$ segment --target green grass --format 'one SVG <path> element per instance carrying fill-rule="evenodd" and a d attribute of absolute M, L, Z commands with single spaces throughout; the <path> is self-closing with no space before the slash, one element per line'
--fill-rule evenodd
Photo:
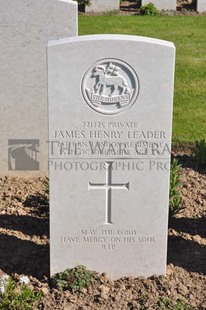
<path fill-rule="evenodd" d="M 79 35 L 106 33 L 111 33 L 136 35 L 157 38 L 174 42 L 176 49 L 176 68 L 175 81 L 174 104 L 173 133 L 173 142 L 193 142 L 196 140 L 204 139 L 206 136 L 206 16 L 174 16 L 170 17 L 156 16 L 120 16 L 116 15 L 110 16 L 89 16 L 79 15 Z"/>

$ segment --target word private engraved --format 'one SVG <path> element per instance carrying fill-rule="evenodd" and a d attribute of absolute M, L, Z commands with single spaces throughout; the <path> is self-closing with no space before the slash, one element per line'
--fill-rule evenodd
<path fill-rule="evenodd" d="M 132 106 L 137 98 L 139 91 L 139 81 L 137 76 L 134 70 L 126 63 L 120 60 L 114 59 L 104 59 L 97 62 L 91 67 L 87 71 L 84 76 L 82 80 L 82 93 L 85 100 L 89 107 L 98 112 L 102 114 L 111 115 L 119 114 Z"/>
<path fill-rule="evenodd" d="M 106 190 L 106 200 L 105 219 L 105 223 L 103 224 L 112 224 L 111 214 L 112 210 L 112 189 L 117 189 L 121 190 L 124 189 L 129 190 L 129 182 L 122 184 L 112 183 L 112 166 L 113 162 L 106 162 L 106 182 L 102 184 L 103 183 L 90 183 L 89 181 L 89 190 L 94 189 L 102 189 Z"/>

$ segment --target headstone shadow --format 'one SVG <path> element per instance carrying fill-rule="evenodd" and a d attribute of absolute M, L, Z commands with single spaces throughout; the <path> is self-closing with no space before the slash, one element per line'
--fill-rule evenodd
<path fill-rule="evenodd" d="M 194 170 L 201 174 L 206 174 L 206 167 L 203 166 L 198 163 L 194 157 L 195 156 L 189 155 L 178 155 L 176 156 L 172 156 L 172 159 L 177 159 L 179 164 L 183 167 L 181 168 L 189 168 Z"/>
<path fill-rule="evenodd" d="M 172 218 L 169 222 L 169 228 L 175 229 L 176 231 L 180 231 L 195 236 L 193 235 L 198 235 L 202 238 L 206 238 L 206 217 L 201 217 L 203 218 Z"/>
<path fill-rule="evenodd" d="M 48 217 L 49 213 L 49 205 L 48 196 L 40 194 L 41 193 L 37 193 L 34 195 L 29 195 L 25 200 L 23 203 L 24 207 L 28 208 L 32 208 L 32 213 L 38 216 L 42 216 L 43 215 Z"/>
<path fill-rule="evenodd" d="M 206 274 L 206 263 L 205 265 L 206 257 L 206 246 L 191 240 L 185 240 L 183 237 L 179 236 L 169 236 L 168 243 L 168 258 L 167 260 L 168 264 L 172 263 L 173 265 L 181 267 L 185 269 L 189 272 L 196 272 L 204 274 Z"/>
<path fill-rule="evenodd" d="M 41 279 L 45 276 L 49 276 L 49 245 L 40 245 L 28 240 L 23 240 L 11 235 L 5 234 L 0 234 L 0 269 L 4 272 L 10 275 L 13 273 L 28 275 Z"/>
<path fill-rule="evenodd" d="M 15 215 L 11 215 L 3 214 L 5 215 L 0 215 L 0 227 L 3 228 L 12 230 L 24 233 L 25 234 L 31 236 L 47 236 L 48 238 L 49 232 L 49 227 L 48 229 L 49 224 L 47 219 L 43 219 L 31 216 L 27 216 L 23 215 L 19 216 Z"/>
<path fill-rule="evenodd" d="M 0 269 L 10 275 L 14 273 L 34 276 L 39 279 L 49 275 L 49 244 L 44 244 L 49 235 L 48 206 L 48 198 L 45 196 L 38 193 L 37 194 L 28 196 L 24 202 L 24 207 L 30 208 L 30 215 L 22 215 L 6 214 L 0 215 L 0 228 L 6 229 L 7 231 L 0 234 Z M 33 236 L 33 240 L 26 240 L 29 236 Z"/>

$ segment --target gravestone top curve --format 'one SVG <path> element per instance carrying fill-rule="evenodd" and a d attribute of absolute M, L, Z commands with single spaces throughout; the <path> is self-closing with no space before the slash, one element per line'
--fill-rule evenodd
<path fill-rule="evenodd" d="M 140 36 L 129 35 L 113 34 L 101 34 L 99 35 L 90 35 L 76 36 L 68 38 L 64 38 L 57 40 L 50 40 L 48 43 L 48 47 L 57 45 L 62 44 L 74 42 L 92 41 L 92 40 L 96 41 L 101 40 L 99 41 L 108 40 L 120 40 L 141 42 L 144 43 L 162 45 L 168 47 L 175 47 L 173 43 L 169 41 L 152 38 L 148 37 Z"/>

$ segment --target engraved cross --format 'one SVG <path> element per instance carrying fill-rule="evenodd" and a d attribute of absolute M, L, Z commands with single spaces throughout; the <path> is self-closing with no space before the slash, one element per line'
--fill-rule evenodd
<path fill-rule="evenodd" d="M 112 183 L 112 163 L 114 162 L 106 162 L 106 182 L 104 183 L 90 183 L 89 181 L 89 190 L 94 189 L 102 189 L 106 190 L 106 199 L 105 218 L 105 224 L 112 224 L 111 216 L 112 210 L 112 191 L 113 189 L 117 189 L 121 190 L 124 189 L 129 190 L 129 182 L 125 184 Z"/>

